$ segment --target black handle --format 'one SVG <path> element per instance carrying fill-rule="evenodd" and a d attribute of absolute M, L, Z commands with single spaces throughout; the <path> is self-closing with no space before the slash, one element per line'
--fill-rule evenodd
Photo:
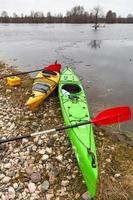
<path fill-rule="evenodd" d="M 22 136 L 14 137 L 6 139 L 0 140 L 0 144 L 8 142 L 22 139 L 31 137 L 31 135 L 24 135 Z"/>

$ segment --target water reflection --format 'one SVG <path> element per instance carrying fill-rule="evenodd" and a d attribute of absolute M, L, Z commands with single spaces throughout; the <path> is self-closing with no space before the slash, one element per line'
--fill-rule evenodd
<path fill-rule="evenodd" d="M 91 40 L 89 44 L 87 45 L 90 46 L 92 49 L 96 49 L 101 47 L 101 45 L 102 41 L 100 40 Z"/>
<path fill-rule="evenodd" d="M 86 89 L 86 94 L 92 109 L 91 111 L 96 113 L 104 108 L 122 105 L 131 105 L 133 108 L 133 68 L 132 64 L 133 60 L 133 24 L 114 24 L 106 25 L 105 29 L 99 28 L 98 31 L 92 30 L 92 25 L 90 24 L 79 25 L 69 24 L 36 24 L 38 25 L 30 24 L 12 24 L 5 26 L 4 24 L 0 24 L 0 59 L 12 65 L 19 66 L 19 70 L 26 71 L 37 69 L 48 65 L 57 59 L 63 66 L 63 69 L 66 66 L 71 65 L 80 76 L 85 87 L 90 89 Z M 130 121 L 131 127 L 126 122 L 122 125 L 129 128 L 125 130 L 133 130 L 133 123 Z"/>

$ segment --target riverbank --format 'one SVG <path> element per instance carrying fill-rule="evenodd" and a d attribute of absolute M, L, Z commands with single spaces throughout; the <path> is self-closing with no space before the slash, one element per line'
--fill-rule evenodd
<path fill-rule="evenodd" d="M 69 140 L 65 131 L 62 132 L 46 135 L 20 141 L 14 142 L 7 144 L 0 145 L 0 159 L 1 163 L 0 170 L 0 198 L 4 200 L 13 199 L 17 200 L 28 199 L 32 200 L 36 199 L 45 200 L 62 200 L 87 199 L 86 189 L 73 152 Z M 28 75 L 22 77 L 22 85 L 18 87 L 11 87 L 7 86 L 5 80 L 0 80 L 0 134 L 1 138 L 22 135 L 53 128 L 63 124 L 57 93 L 53 93 L 35 112 L 30 112 L 24 104 L 30 95 L 33 81 Z M 133 153 L 131 141 L 121 135 L 106 132 L 100 129 L 95 129 L 97 150 L 100 174 L 98 187 L 97 200 L 125 200 L 133 198 L 132 190 L 133 186 Z M 0 65 L 0 74 L 8 74 L 14 72 L 14 70 L 5 65 Z"/>

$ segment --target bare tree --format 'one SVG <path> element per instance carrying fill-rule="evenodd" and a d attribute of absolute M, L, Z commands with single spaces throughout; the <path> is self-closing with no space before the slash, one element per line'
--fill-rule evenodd
<path fill-rule="evenodd" d="M 133 16 L 132 14 L 128 14 L 127 17 L 128 18 L 132 18 Z"/>
<path fill-rule="evenodd" d="M 52 21 L 52 17 L 51 12 L 48 12 L 47 15 L 47 23 L 51 23 Z"/>
<path fill-rule="evenodd" d="M 32 15 L 35 17 L 32 17 L 32 21 L 35 23 L 43 23 L 44 21 L 44 15 L 42 11 L 35 11 L 37 12 L 33 12 Z"/>
<path fill-rule="evenodd" d="M 35 12 L 32 10 L 30 13 L 30 17 L 34 18 Z"/>
<path fill-rule="evenodd" d="M 6 18 L 4 17 L 8 17 L 8 15 L 7 11 L 2 11 L 1 16 L 1 17 Z"/>
<path fill-rule="evenodd" d="M 106 15 L 106 23 L 116 23 L 116 13 L 111 11 L 112 10 L 109 10 Z"/>
<path fill-rule="evenodd" d="M 98 22 L 99 18 L 102 17 L 103 13 L 103 8 L 102 7 L 98 5 L 99 6 L 95 6 L 92 11 L 92 13 L 95 19 L 94 22 L 95 20 L 95 24 L 94 27 L 96 31 L 99 25 L 98 24 Z"/>
<path fill-rule="evenodd" d="M 88 14 L 85 10 L 83 6 L 77 6 L 73 7 L 70 11 L 67 11 L 66 16 L 66 18 L 67 22 L 72 23 L 82 23 L 87 22 Z"/>
<path fill-rule="evenodd" d="M 18 18 L 18 16 L 14 11 L 13 16 L 13 18 Z"/>
<path fill-rule="evenodd" d="M 22 17 L 20 18 L 24 18 L 24 14 L 22 12 L 20 16 Z"/>
<path fill-rule="evenodd" d="M 127 23 L 133 23 L 133 15 L 132 14 L 128 14 L 127 17 Z"/>
<path fill-rule="evenodd" d="M 40 18 L 44 17 L 44 16 L 43 12 L 39 11 L 38 11 L 34 13 L 34 17 L 36 18 Z"/>
<path fill-rule="evenodd" d="M 1 19 L 2 23 L 8 23 L 9 21 L 9 17 L 7 11 L 2 11 L 1 15 L 2 21 Z"/>
<path fill-rule="evenodd" d="M 56 18 L 56 23 L 62 23 L 63 21 L 63 15 L 60 13 L 59 13 Z"/>
<path fill-rule="evenodd" d="M 71 9 L 71 14 L 76 16 L 80 16 L 84 14 L 85 10 L 84 12 L 84 7 L 82 6 L 76 6 Z"/>

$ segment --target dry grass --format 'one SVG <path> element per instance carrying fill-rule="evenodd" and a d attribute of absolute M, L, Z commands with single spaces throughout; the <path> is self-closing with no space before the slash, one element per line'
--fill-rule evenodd
<path fill-rule="evenodd" d="M 121 144 L 120 142 L 114 143 L 108 136 L 104 136 L 101 142 L 101 143 L 96 144 L 99 146 L 98 156 L 99 160 L 99 170 L 100 168 L 99 176 L 99 180 L 97 196 L 96 200 L 132 200 L 133 198 L 133 148 L 125 144 Z M 107 162 L 108 158 L 110 159 L 110 162 Z M 98 132 L 97 133 L 97 137 L 99 137 Z"/>

